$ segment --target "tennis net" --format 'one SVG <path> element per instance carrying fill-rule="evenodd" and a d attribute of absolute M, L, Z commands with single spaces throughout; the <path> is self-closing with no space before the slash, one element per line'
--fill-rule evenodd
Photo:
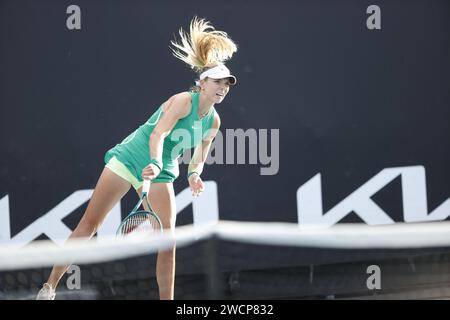
<path fill-rule="evenodd" d="M 174 232 L 160 235 L 130 237 L 122 239 L 114 238 L 88 241 L 84 239 L 74 240 L 61 247 L 49 241 L 36 241 L 22 247 L 3 244 L 0 248 L 0 299 L 34 299 L 41 285 L 47 278 L 54 264 L 73 264 L 57 288 L 57 299 L 158 299 L 158 289 L 156 277 L 156 253 L 177 244 L 175 299 L 371 299 L 375 298 L 394 299 L 447 299 L 450 295 L 450 222 L 408 223 L 379 226 L 371 226 L 363 224 L 339 224 L 329 228 L 324 228 L 287 223 L 222 221 L 212 226 L 196 227 L 191 225 L 178 227 Z"/>

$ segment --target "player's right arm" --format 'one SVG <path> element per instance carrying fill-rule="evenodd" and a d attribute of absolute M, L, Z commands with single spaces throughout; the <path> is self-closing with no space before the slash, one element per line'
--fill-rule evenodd
<path fill-rule="evenodd" d="M 179 119 L 186 117 L 191 111 L 191 96 L 187 91 L 173 96 L 163 105 L 163 114 L 151 133 L 149 140 L 149 145 L 150 159 L 155 161 L 158 164 L 151 163 L 142 170 L 142 178 L 152 180 L 158 176 L 162 168 L 162 156 L 164 140 L 169 134 Z"/>

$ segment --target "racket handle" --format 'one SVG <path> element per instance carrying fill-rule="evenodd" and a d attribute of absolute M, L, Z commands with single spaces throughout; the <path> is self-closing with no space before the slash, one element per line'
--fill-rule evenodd
<path fill-rule="evenodd" d="M 142 193 L 148 195 L 150 186 L 151 180 L 144 180 L 142 189 Z"/>

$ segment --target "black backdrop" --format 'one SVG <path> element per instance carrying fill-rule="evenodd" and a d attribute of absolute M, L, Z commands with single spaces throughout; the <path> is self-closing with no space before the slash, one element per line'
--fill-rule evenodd
<path fill-rule="evenodd" d="M 366 28 L 367 8 L 372 1 L 280 1 L 274 2 L 244 1 L 116 1 L 1 1 L 0 112 L 0 199 L 8 195 L 12 237 L 76 190 L 93 188 L 102 169 L 104 152 L 146 120 L 160 103 L 170 95 L 187 89 L 193 84 L 194 74 L 171 54 L 168 45 L 182 25 L 185 29 L 193 15 L 207 17 L 218 29 L 227 31 L 240 48 L 228 65 L 238 77 L 238 84 L 222 104 L 216 106 L 222 118 L 222 129 L 280 129 L 279 172 L 271 176 L 260 176 L 260 165 L 210 165 L 205 169 L 204 180 L 215 180 L 218 185 L 220 219 L 228 220 L 297 222 L 296 190 L 319 172 L 322 176 L 323 202 L 325 212 L 384 168 L 402 166 L 423 166 L 426 171 L 429 212 L 449 198 L 450 191 L 449 142 L 450 68 L 450 6 L 448 1 L 376 1 L 381 10 L 381 31 Z M 397 179 L 377 194 L 376 201 L 396 221 L 402 221 L 401 182 Z M 81 8 L 81 30 L 68 30 L 66 8 L 74 3 Z M 184 175 L 187 167 L 182 166 L 181 176 L 175 184 L 176 193 L 188 187 Z M 65 221 L 73 229 L 81 214 L 81 209 Z M 136 197 L 130 193 L 121 204 L 126 212 Z M 193 222 L 189 214 L 179 215 L 178 225 Z M 342 221 L 361 221 L 356 215 L 350 215 Z"/>

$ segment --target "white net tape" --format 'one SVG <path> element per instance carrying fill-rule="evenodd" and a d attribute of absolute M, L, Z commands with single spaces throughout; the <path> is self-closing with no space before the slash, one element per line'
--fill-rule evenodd
<path fill-rule="evenodd" d="M 450 222 L 412 223 L 399 223 L 391 225 L 371 226 L 364 224 L 341 224 L 328 228 L 312 227 L 301 227 L 297 224 L 289 223 L 263 223 L 222 221 L 214 225 L 201 227 L 187 226 L 178 227 L 173 233 L 145 236 L 139 235 L 118 239 L 114 237 L 101 241 L 81 239 L 72 240 L 60 248 L 50 241 L 36 241 L 20 249 L 15 245 L 0 245 L 0 270 L 14 270 L 50 266 L 54 264 L 81 263 L 94 263 L 142 255 L 165 249 L 176 243 L 177 248 L 185 246 L 202 239 L 214 237 L 224 240 L 255 244 L 317 248 L 370 249 L 382 248 L 389 249 L 414 248 L 450 247 Z"/>

